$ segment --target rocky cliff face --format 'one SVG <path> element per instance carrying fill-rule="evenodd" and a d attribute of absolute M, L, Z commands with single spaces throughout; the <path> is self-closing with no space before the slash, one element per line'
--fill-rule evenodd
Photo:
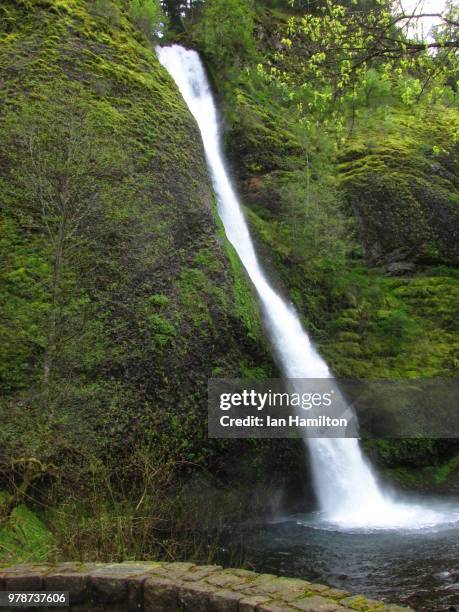
<path fill-rule="evenodd" d="M 1 462 L 5 467 L 18 457 L 25 458 L 16 475 L 20 480 L 31 468 L 27 458 L 36 457 L 46 478 L 48 464 L 71 481 L 83 476 L 93 458 L 106 460 L 117 475 L 126 475 L 132 450 L 145 443 L 165 460 L 210 464 L 218 455 L 206 439 L 206 380 L 213 375 L 236 376 L 273 368 L 262 338 L 257 302 L 234 253 L 230 250 L 219 224 L 198 131 L 173 82 L 157 60 L 151 45 L 116 6 L 79 0 L 3 2 L 0 11 L 2 34 L 0 61 L 2 73 L 1 106 L 8 111 L 2 118 L 1 187 L 2 194 L 1 287 L 4 314 L 0 328 L 2 404 Z"/>
<path fill-rule="evenodd" d="M 406 113 L 394 113 L 389 121 L 382 120 L 376 131 L 358 135 L 348 149 L 344 151 L 340 160 L 341 184 L 345 191 L 348 204 L 358 219 L 360 236 L 368 261 L 373 264 L 393 264 L 399 262 L 409 262 L 423 264 L 444 264 L 452 266 L 459 264 L 459 185 L 457 180 L 459 155 L 453 133 L 457 117 L 454 110 L 439 109 L 426 123 L 416 122 Z M 405 266 L 397 268 L 401 271 L 411 269 Z"/>

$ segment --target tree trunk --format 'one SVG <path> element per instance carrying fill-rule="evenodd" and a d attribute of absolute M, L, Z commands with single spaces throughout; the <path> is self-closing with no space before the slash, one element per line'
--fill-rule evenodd
<path fill-rule="evenodd" d="M 50 376 L 51 372 L 56 335 L 56 327 L 57 311 L 60 300 L 60 292 L 63 257 L 64 227 L 61 225 L 58 236 L 58 242 L 56 248 L 54 257 L 53 270 L 52 293 L 51 298 L 51 309 L 49 314 L 47 336 L 45 351 L 43 373 L 43 381 L 46 388 L 49 384 Z"/>

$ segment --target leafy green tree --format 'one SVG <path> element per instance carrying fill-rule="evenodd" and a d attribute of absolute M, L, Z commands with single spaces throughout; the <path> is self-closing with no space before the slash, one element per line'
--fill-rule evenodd
<path fill-rule="evenodd" d="M 450 9 L 436 16 L 441 20 L 435 40 L 422 40 L 409 28 L 412 24 L 429 15 L 422 13 L 412 15 L 400 10 L 394 10 L 392 3 L 385 0 L 379 0 L 376 7 L 368 11 L 360 11 L 353 3 L 347 7 L 342 4 L 326 0 L 317 14 L 307 13 L 301 19 L 291 18 L 289 22 L 288 34 L 283 42 L 288 47 L 296 44 L 296 49 L 301 44 L 302 49 L 301 54 L 308 76 L 323 82 L 332 82 L 336 90 L 341 90 L 353 83 L 369 68 L 383 64 L 384 71 L 389 72 L 400 68 L 404 70 L 437 69 L 439 64 L 428 50 L 448 50 L 452 53 L 459 48 L 459 20 L 457 16 L 457 9 Z"/>
<path fill-rule="evenodd" d="M 183 0 L 163 0 L 162 5 L 164 11 L 168 16 L 172 27 L 177 30 L 182 30 L 182 16 L 183 12 L 186 7 L 186 2 L 183 2 Z"/>
<path fill-rule="evenodd" d="M 104 178 L 111 176 L 115 168 L 120 172 L 125 163 L 119 149 L 112 146 L 108 140 L 97 134 L 94 124 L 81 106 L 69 100 L 67 109 L 63 112 L 58 107 L 36 103 L 23 108 L 20 115 L 13 113 L 8 115 L 3 125 L 5 151 L 14 162 L 10 172 L 10 180 L 22 202 L 20 211 L 8 210 L 8 223 L 3 245 L 6 249 L 20 228 L 29 235 L 32 246 L 26 241 L 10 264 L 19 268 L 7 270 L 10 289 L 18 296 L 23 294 L 28 277 L 37 276 L 40 280 L 32 300 L 38 300 L 35 313 L 29 311 L 30 305 L 24 304 L 24 313 L 16 315 L 29 319 L 39 346 L 43 349 L 42 368 L 42 379 L 45 386 L 49 385 L 54 370 L 61 358 L 67 340 L 75 335 L 75 330 L 69 330 L 68 320 L 78 312 L 83 315 L 86 299 L 76 282 L 75 273 L 79 266 L 86 266 L 84 259 L 93 247 L 98 229 L 103 222 L 107 194 Z"/>
<path fill-rule="evenodd" d="M 344 215 L 339 205 L 339 200 L 331 183 L 326 185 L 312 178 L 309 157 L 306 153 L 306 167 L 304 171 L 299 171 L 292 174 L 288 182 L 279 189 L 279 194 L 284 208 L 283 215 L 286 224 L 290 232 L 292 247 L 296 249 L 298 254 L 311 265 L 319 266 L 325 262 L 332 263 L 336 267 L 343 266 L 349 247 L 349 228 Z"/>
<path fill-rule="evenodd" d="M 205 4 L 203 13 L 194 31 L 195 37 L 203 52 L 209 57 L 216 67 L 222 69 L 253 57 L 255 50 L 255 44 L 253 34 L 255 25 L 253 0 L 208 0 Z"/>
<path fill-rule="evenodd" d="M 316 13 L 321 11 L 323 7 L 327 5 L 327 0 L 282 0 L 281 4 L 288 5 L 296 11 L 300 13 Z M 363 11 L 368 11 L 378 6 L 378 0 L 340 0 L 339 4 Z"/>
<path fill-rule="evenodd" d="M 434 38 L 423 40 L 411 26 L 426 14 L 408 15 L 395 7 L 390 0 L 379 0 L 369 8 L 362 7 L 360 2 L 335 3 L 330 0 L 323 0 L 319 10 L 291 16 L 286 27 L 279 27 L 277 34 L 280 40 L 275 51 L 257 66 L 258 78 L 263 78 L 271 88 L 277 88 L 277 95 L 285 105 L 302 115 L 305 122 L 311 125 L 320 119 L 323 128 L 332 128 L 336 142 L 344 142 L 352 132 L 360 114 L 377 105 L 397 104 L 413 109 L 423 96 L 430 105 L 442 102 L 450 105 L 455 103 L 459 65 L 457 52 L 459 19 L 455 8 L 449 5 L 439 17 L 440 25 L 435 29 Z"/>
<path fill-rule="evenodd" d="M 159 0 L 129 0 L 128 9 L 128 13 L 130 18 L 134 23 L 143 33 L 148 39 L 154 38 L 161 30 L 164 23 L 165 17 L 160 5 Z"/>

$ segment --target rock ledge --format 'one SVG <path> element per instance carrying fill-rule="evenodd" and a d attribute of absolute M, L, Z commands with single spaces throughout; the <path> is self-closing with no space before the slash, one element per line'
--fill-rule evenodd
<path fill-rule="evenodd" d="M 19 565 L 0 569 L 0 590 L 17 591 L 68 591 L 70 595 L 70 610 L 77 612 L 125 612 L 129 611 L 162 612 L 302 612 L 367 611 L 400 612 L 410 610 L 403 607 L 390 605 L 361 596 L 353 596 L 347 592 L 302 580 L 252 572 L 240 569 L 226 569 L 213 565 L 201 566 L 190 563 L 142 562 L 127 562 L 115 564 L 92 564 L 72 563 Z M 64 610 L 54 607 L 41 610 Z"/>

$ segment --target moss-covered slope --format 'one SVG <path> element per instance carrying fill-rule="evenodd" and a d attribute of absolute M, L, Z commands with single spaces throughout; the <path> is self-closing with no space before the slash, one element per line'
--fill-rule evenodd
<path fill-rule="evenodd" d="M 348 203 L 359 221 L 359 232 L 368 262 L 373 263 L 407 261 L 422 263 L 443 263 L 456 266 L 459 262 L 459 221 L 458 144 L 454 137 L 454 131 L 458 121 L 457 111 L 439 107 L 419 116 L 407 112 L 377 113 L 373 128 L 353 135 L 351 143 L 342 154 L 340 167 L 341 185 L 345 190 Z"/>
<path fill-rule="evenodd" d="M 19 481 L 53 477 L 78 482 L 102 460 L 114 475 L 129 475 L 133 449 L 145 444 L 160 460 L 211 465 L 216 459 L 206 435 L 206 385 L 210 375 L 235 376 L 271 366 L 262 338 L 256 300 L 234 254 L 230 251 L 213 211 L 213 197 L 197 128 L 170 77 L 159 64 L 151 46 L 120 8 L 107 15 L 99 10 L 105 4 L 73 0 L 6 0 L 0 7 L 1 132 L 4 145 L 0 154 L 1 250 L 0 292 L 3 310 L 0 327 L 0 371 L 2 392 L 0 458 L 6 475 L 17 458 L 12 477 Z"/>

